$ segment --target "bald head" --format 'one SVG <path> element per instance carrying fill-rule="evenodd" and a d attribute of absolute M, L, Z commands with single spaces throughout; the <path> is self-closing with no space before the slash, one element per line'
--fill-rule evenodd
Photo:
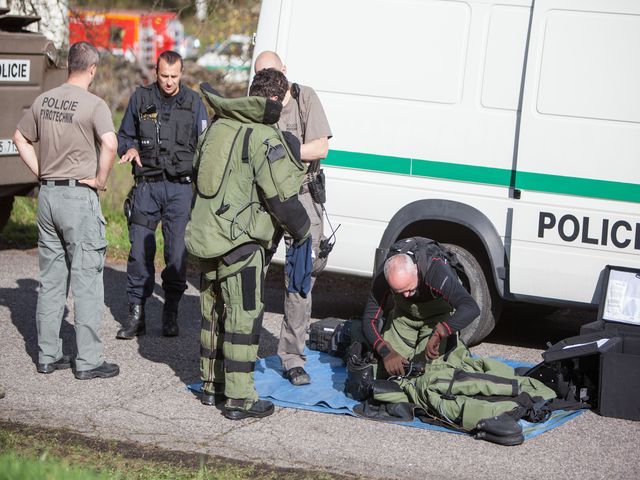
<path fill-rule="evenodd" d="M 402 295 L 407 298 L 412 296 L 417 292 L 418 282 L 418 274 L 417 267 L 410 256 L 405 254 L 397 254 L 386 260 L 384 267 L 384 274 L 388 284 L 394 292 Z"/>
<path fill-rule="evenodd" d="M 271 51 L 264 51 L 257 56 L 254 67 L 256 72 L 269 68 L 273 68 L 286 74 L 286 69 L 281 59 L 275 52 Z"/>

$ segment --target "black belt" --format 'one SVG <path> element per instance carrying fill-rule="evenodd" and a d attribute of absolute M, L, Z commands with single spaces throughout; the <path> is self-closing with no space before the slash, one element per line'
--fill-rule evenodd
<path fill-rule="evenodd" d="M 144 182 L 151 183 L 162 181 L 165 179 L 163 174 L 158 174 L 160 175 L 146 176 L 136 176 L 135 179 L 136 183 Z"/>
<path fill-rule="evenodd" d="M 89 185 L 85 184 L 73 179 L 68 179 L 64 180 L 41 180 L 39 185 L 46 186 L 60 186 L 81 187 L 88 188 L 94 190 L 96 190 Z"/>
<path fill-rule="evenodd" d="M 153 183 L 161 181 L 166 180 L 173 183 L 179 183 L 186 184 L 191 183 L 192 180 L 190 176 L 174 177 L 162 173 L 155 175 L 144 175 L 136 176 L 135 179 L 136 184 L 142 182 Z"/>

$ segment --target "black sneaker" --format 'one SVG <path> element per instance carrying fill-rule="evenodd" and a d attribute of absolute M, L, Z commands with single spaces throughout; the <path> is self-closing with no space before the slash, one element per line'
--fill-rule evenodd
<path fill-rule="evenodd" d="M 56 370 L 66 369 L 71 367 L 71 358 L 67 355 L 63 355 L 60 359 L 54 362 L 45 364 L 41 363 L 37 363 L 37 372 L 44 374 L 48 374 L 52 373 Z"/>
<path fill-rule="evenodd" d="M 251 417 L 258 418 L 262 418 L 270 415 L 274 413 L 274 406 L 272 402 L 265 400 L 256 400 L 249 409 L 244 408 L 244 400 L 229 399 L 224 409 L 224 415 L 227 419 L 234 420 L 239 420 Z"/>
<path fill-rule="evenodd" d="M 103 362 L 102 365 L 91 370 L 83 371 L 75 371 L 74 374 L 75 378 L 79 380 L 86 380 L 96 378 L 108 378 L 116 376 L 119 374 L 119 366 L 113 363 Z"/>
<path fill-rule="evenodd" d="M 294 367 L 284 372 L 283 376 L 291 382 L 294 386 L 299 386 L 312 383 L 309 374 L 301 367 Z"/>

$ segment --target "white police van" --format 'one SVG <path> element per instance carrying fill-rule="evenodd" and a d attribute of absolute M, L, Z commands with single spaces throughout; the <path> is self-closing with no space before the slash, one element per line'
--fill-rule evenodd
<path fill-rule="evenodd" d="M 328 269 L 370 276 L 373 256 L 401 238 L 419 234 L 450 245 L 462 260 L 469 275 L 472 293 L 483 307 L 483 315 L 462 334 L 471 344 L 480 341 L 494 328 L 502 299 L 557 305 L 584 305 L 597 303 L 606 264 L 640 267 L 640 6 L 637 0 L 306 0 L 263 0 L 254 52 L 276 50 L 284 60 L 291 80 L 314 87 L 321 98 L 334 134 L 324 166 L 327 177 L 327 207 L 333 225 L 341 224 L 337 244 L 329 259 Z"/>

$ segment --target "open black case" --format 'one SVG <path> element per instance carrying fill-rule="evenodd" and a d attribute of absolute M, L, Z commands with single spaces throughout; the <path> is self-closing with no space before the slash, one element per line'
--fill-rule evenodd
<path fill-rule="evenodd" d="M 604 272 L 604 283 L 596 321 L 582 326 L 579 336 L 568 338 L 553 345 L 542 354 L 544 361 L 530 369 L 525 375 L 538 379 L 555 390 L 559 398 L 584 402 L 602 416 L 634 420 L 640 420 L 640 269 L 614 266 L 607 266 Z"/>

